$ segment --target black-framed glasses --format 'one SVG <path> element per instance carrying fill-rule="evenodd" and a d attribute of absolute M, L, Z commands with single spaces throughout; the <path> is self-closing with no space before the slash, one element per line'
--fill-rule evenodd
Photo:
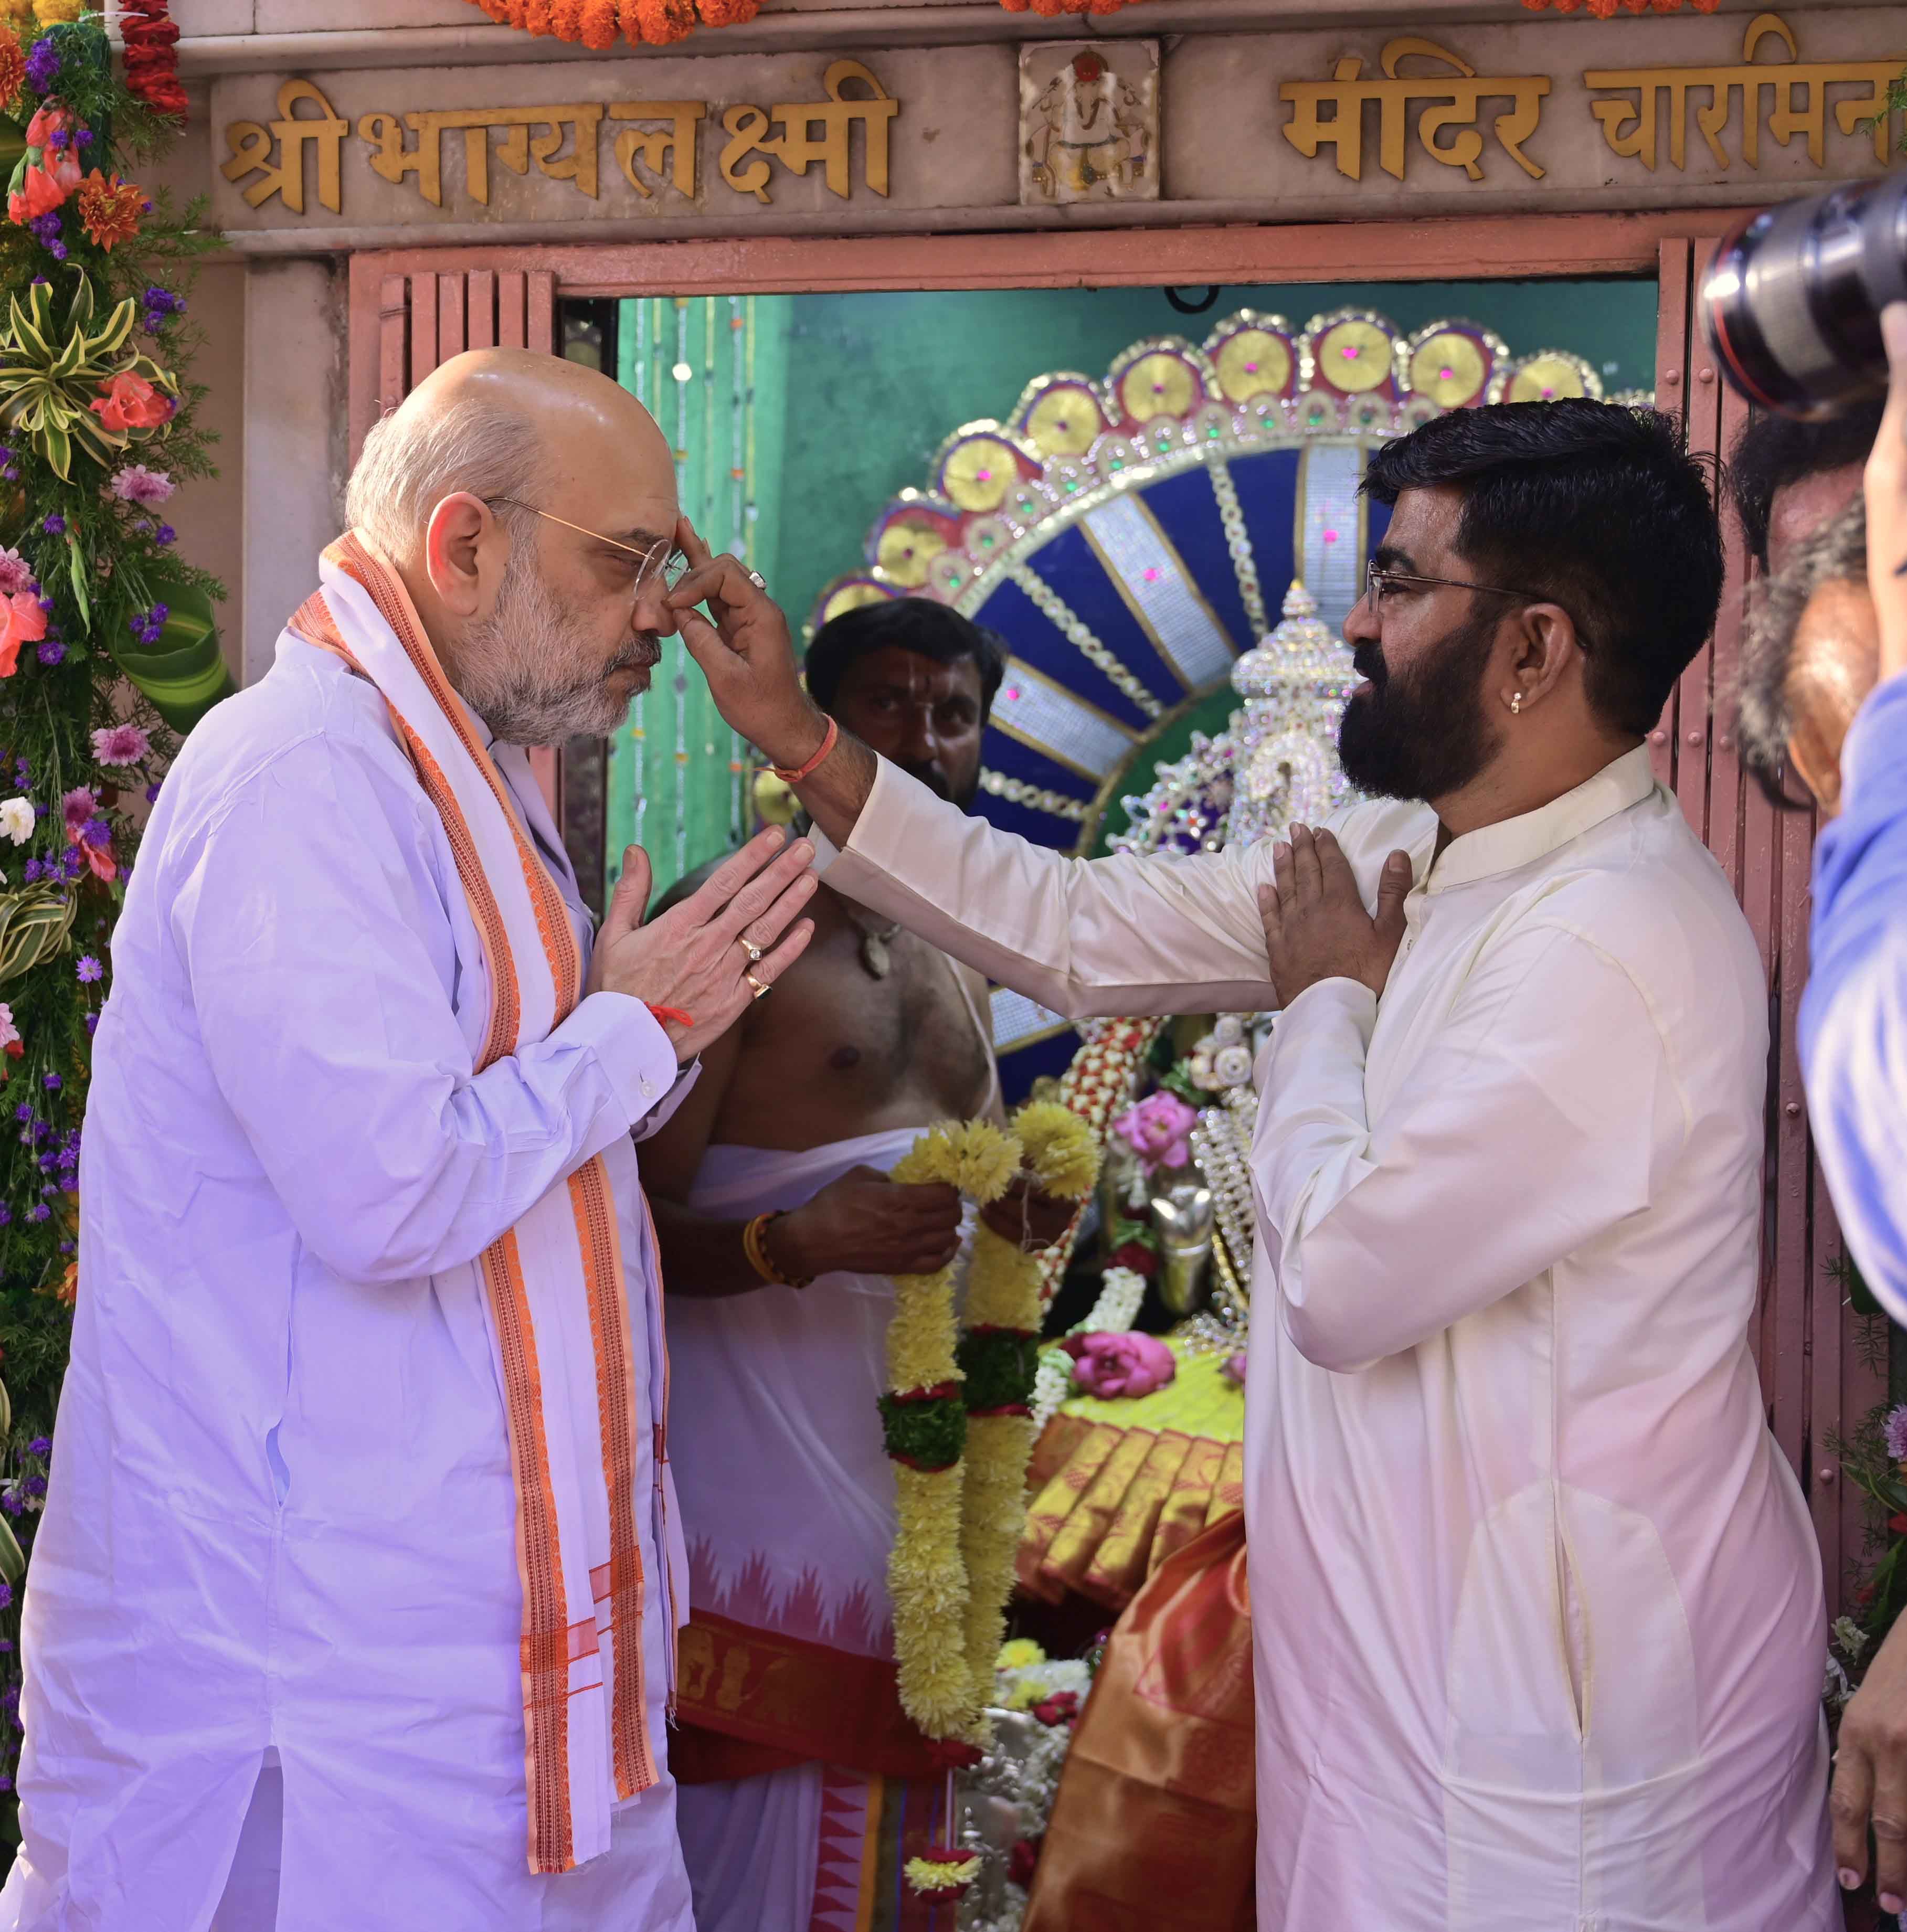
<path fill-rule="evenodd" d="M 1545 593 L 1383 568 L 1374 560 L 1367 562 L 1365 595 L 1370 599 L 1374 610 L 1381 611 L 1392 586 L 1454 587 L 1480 593 L 1505 596 L 1528 603 L 1556 603 L 1557 600 Z M 1587 652 L 1590 645 L 1573 614 L 1559 604 L 1571 617 L 1578 646 Z"/>
<path fill-rule="evenodd" d="M 521 500 L 500 496 L 484 500 L 491 506 L 506 505 L 519 508 L 642 560 L 642 568 L 638 571 L 635 586 L 639 591 L 659 570 L 665 590 L 673 590 L 689 569 L 688 559 L 671 539 L 662 538 L 645 548 L 632 545 L 561 518 Z"/>

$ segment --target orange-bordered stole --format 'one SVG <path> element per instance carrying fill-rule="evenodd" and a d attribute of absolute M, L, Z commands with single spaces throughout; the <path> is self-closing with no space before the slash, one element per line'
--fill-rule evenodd
<path fill-rule="evenodd" d="M 538 1874 L 568 1870 L 609 1848 L 612 1805 L 654 1784 L 659 1775 L 647 1723 L 642 1638 L 644 1592 L 635 1487 L 638 1396 L 614 1198 L 599 1156 L 551 1191 L 479 1257 L 502 1379 L 516 1496 L 530 1868 Z M 294 634 L 341 656 L 380 690 L 425 792 L 442 820 L 489 968 L 490 1008 L 478 1070 L 545 1038 L 581 998 L 584 965 L 564 903 L 480 736 L 447 681 L 398 574 L 353 532 L 324 553 L 322 586 L 291 620 Z"/>

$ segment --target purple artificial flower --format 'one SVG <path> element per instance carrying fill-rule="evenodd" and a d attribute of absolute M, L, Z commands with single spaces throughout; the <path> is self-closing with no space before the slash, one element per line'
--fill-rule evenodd
<path fill-rule="evenodd" d="M 57 1091 L 61 1090 L 63 1083 L 61 1076 L 56 1072 L 50 1072 L 43 1076 L 43 1085 L 47 1091 Z"/>
<path fill-rule="evenodd" d="M 37 647 L 37 656 L 39 662 L 44 667 L 53 667 L 63 662 L 67 650 L 65 644 L 59 639 L 50 638 L 41 641 Z"/>
<path fill-rule="evenodd" d="M 12 1654 L 14 1646 L 11 1640 L 0 1638 L 0 1654 Z"/>
<path fill-rule="evenodd" d="M 121 501 L 151 507 L 163 504 L 174 494 L 176 486 L 167 472 L 155 471 L 140 464 L 125 466 L 114 474 L 107 485 L 110 494 Z"/>
<path fill-rule="evenodd" d="M 24 1503 L 17 1490 L 11 1485 L 0 1490 L 0 1509 L 4 1509 L 9 1516 L 18 1516 L 23 1512 Z"/>
<path fill-rule="evenodd" d="M 1907 1403 L 1893 1408 L 1886 1417 L 1883 1426 L 1886 1448 L 1890 1456 L 1896 1462 L 1907 1461 Z"/>
<path fill-rule="evenodd" d="M 51 1218 L 52 1210 L 44 1201 L 35 1204 L 29 1210 L 27 1217 L 29 1220 L 35 1223 L 43 1223 Z"/>
<path fill-rule="evenodd" d="M 94 131 L 89 128 L 83 127 L 77 130 L 74 137 L 77 145 L 83 148 L 92 145 L 95 138 Z"/>
<path fill-rule="evenodd" d="M 26 80 L 36 92 L 44 94 L 52 92 L 56 83 L 60 70 L 60 52 L 58 44 L 51 36 L 44 37 L 36 41 L 27 56 L 26 63 Z"/>
<path fill-rule="evenodd" d="M 68 880 L 77 880 L 83 868 L 84 862 L 77 844 L 70 844 L 62 855 L 59 868 L 60 875 Z"/>
<path fill-rule="evenodd" d="M 157 527 L 154 540 L 157 544 L 162 547 L 170 545 L 176 541 L 176 532 L 173 526 L 162 522 Z"/>
<path fill-rule="evenodd" d="M 111 836 L 110 823 L 103 817 L 95 815 L 86 820 L 79 829 L 78 837 L 80 842 L 95 850 L 104 850 L 110 848 Z"/>
<path fill-rule="evenodd" d="M 17 785 L 23 789 L 29 784 L 31 777 L 31 767 L 29 761 L 23 756 L 17 759 L 15 764 L 15 778 Z"/>
<path fill-rule="evenodd" d="M 30 1123 L 34 1118 L 32 1108 L 30 1103 L 23 1102 L 19 1104 L 15 1109 L 15 1119 L 23 1124 Z"/>
<path fill-rule="evenodd" d="M 78 980 L 82 983 L 90 984 L 96 982 L 103 976 L 103 968 L 98 958 L 89 954 L 82 956 L 77 962 L 76 970 Z"/>
<path fill-rule="evenodd" d="M 85 1028 L 89 1039 L 95 1034 L 100 1016 L 95 1012 L 88 1012 L 85 1017 Z"/>
<path fill-rule="evenodd" d="M 36 858 L 28 858 L 24 866 L 23 875 L 24 883 L 29 884 L 35 883 L 41 878 L 45 868 L 42 861 Z"/>
<path fill-rule="evenodd" d="M 38 607 L 43 613 L 50 617 L 53 614 L 55 608 L 54 601 L 51 597 L 43 594 L 38 599 Z"/>
<path fill-rule="evenodd" d="M 0 1203 L 0 1226 L 9 1225 L 13 1219 L 11 1208 L 4 1203 Z"/>
<path fill-rule="evenodd" d="M 71 131 L 65 128 L 56 128 L 50 136 L 48 144 L 56 152 L 64 152 L 72 144 L 73 138 Z"/>
<path fill-rule="evenodd" d="M 43 1497 L 47 1492 L 47 1484 L 45 1476 L 35 1474 L 26 1478 L 23 1486 L 28 1494 L 35 1497 Z"/>
<path fill-rule="evenodd" d="M 65 534 L 67 526 L 65 518 L 57 512 L 47 514 L 43 520 L 42 529 L 46 534 L 56 536 Z"/>
<path fill-rule="evenodd" d="M 27 1454 L 44 1459 L 50 1454 L 51 1445 L 50 1439 L 42 1436 L 32 1439 L 27 1446 Z"/>

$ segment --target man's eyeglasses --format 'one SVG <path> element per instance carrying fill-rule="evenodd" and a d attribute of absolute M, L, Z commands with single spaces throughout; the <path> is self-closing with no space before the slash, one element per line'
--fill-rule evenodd
<path fill-rule="evenodd" d="M 1557 600 L 1545 593 L 1383 568 L 1374 560 L 1366 563 L 1365 593 L 1374 610 L 1381 611 L 1393 590 L 1422 587 L 1456 587 L 1479 593 L 1506 596 L 1528 603 L 1555 603 Z M 1590 643 L 1573 615 L 1559 604 L 1571 616 L 1578 646 L 1587 652 Z"/>
<path fill-rule="evenodd" d="M 670 539 L 660 539 L 646 548 L 634 546 L 570 521 L 519 500 L 500 496 L 485 500 L 492 506 L 506 505 L 521 509 L 641 560 L 635 585 L 638 590 L 648 585 L 659 573 L 665 589 L 673 590 L 689 570 L 688 560 Z"/>

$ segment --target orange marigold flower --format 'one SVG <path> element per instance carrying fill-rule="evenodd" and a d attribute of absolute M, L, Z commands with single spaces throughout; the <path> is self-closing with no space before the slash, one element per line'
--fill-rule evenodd
<path fill-rule="evenodd" d="M 747 23 L 755 19 L 759 10 L 760 0 L 699 0 L 699 10 L 704 23 L 713 28 Z"/>
<path fill-rule="evenodd" d="M 116 175 L 107 178 L 97 167 L 85 178 L 78 191 L 79 212 L 86 232 L 97 245 L 107 250 L 137 234 L 146 196 L 138 184 L 122 182 Z"/>
<path fill-rule="evenodd" d="M 11 104 L 26 77 L 25 58 L 17 40 L 11 34 L 0 31 L 0 107 Z"/>
<path fill-rule="evenodd" d="M 549 29 L 557 38 L 572 43 L 580 40 L 583 0 L 551 0 L 549 12 Z"/>
<path fill-rule="evenodd" d="M 583 0 L 579 38 L 586 46 L 599 50 L 613 46 L 618 36 L 618 9 L 617 0 Z"/>
<path fill-rule="evenodd" d="M 623 19 L 626 35 L 632 41 L 659 45 L 671 44 L 686 38 L 694 29 L 696 22 L 694 0 L 623 0 Z"/>

